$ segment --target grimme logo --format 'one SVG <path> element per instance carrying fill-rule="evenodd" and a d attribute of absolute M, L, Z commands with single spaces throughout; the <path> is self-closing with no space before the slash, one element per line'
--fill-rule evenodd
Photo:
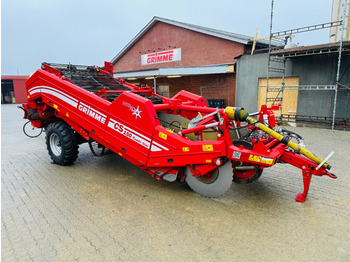
<path fill-rule="evenodd" d="M 162 52 L 161 52 L 153 54 L 148 55 L 147 62 L 147 64 L 159 63 L 164 62 L 169 62 L 173 61 L 173 50 L 170 51 Z"/>
<path fill-rule="evenodd" d="M 136 120 L 138 116 L 139 117 L 141 118 L 141 117 L 140 113 L 143 111 L 139 110 L 139 106 L 137 106 L 137 108 L 134 107 L 129 103 L 125 101 L 123 101 L 122 105 L 127 107 L 132 113 L 132 115 L 135 115 Z"/>
<path fill-rule="evenodd" d="M 181 61 L 181 48 L 177 48 L 175 49 L 169 50 L 141 55 L 141 64 L 143 65 L 147 65 L 160 63 L 164 63 L 177 61 Z"/>
<path fill-rule="evenodd" d="M 80 102 L 78 106 L 78 109 L 82 112 L 94 119 L 102 123 L 103 124 L 105 124 L 106 119 L 106 115 L 105 115 L 93 108 L 89 106 L 84 104 L 85 103 Z"/>

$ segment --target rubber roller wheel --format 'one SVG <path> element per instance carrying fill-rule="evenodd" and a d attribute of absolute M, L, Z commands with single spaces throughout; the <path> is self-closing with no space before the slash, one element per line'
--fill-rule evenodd
<path fill-rule="evenodd" d="M 218 197 L 224 194 L 230 187 L 232 183 L 232 165 L 230 160 L 224 164 L 216 169 L 203 176 L 196 177 L 192 173 L 188 167 L 186 167 L 185 172 L 186 177 L 185 179 L 190 188 L 195 192 L 205 197 L 209 197 L 211 198 Z"/>
<path fill-rule="evenodd" d="M 258 168 L 255 164 L 254 169 L 242 170 L 235 170 L 233 166 L 233 182 L 238 183 L 246 184 L 251 183 L 257 180 L 261 175 L 263 170 Z M 248 142 L 243 140 L 238 140 L 240 141 L 233 141 L 234 146 L 242 146 L 250 150 L 254 149 L 252 144 Z M 242 167 L 247 166 L 254 166 L 246 162 Z"/>

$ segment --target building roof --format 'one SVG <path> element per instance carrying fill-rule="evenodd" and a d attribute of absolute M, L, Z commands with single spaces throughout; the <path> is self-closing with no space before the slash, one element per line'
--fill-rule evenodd
<path fill-rule="evenodd" d="M 138 70 L 114 72 L 114 77 L 118 78 L 139 77 L 144 78 L 142 77 L 155 76 L 157 77 L 176 76 L 203 75 L 204 74 L 216 74 L 233 73 L 235 63 L 230 63 L 228 64 L 223 64 L 203 66 L 193 67 L 168 67 L 154 68 Z"/>
<path fill-rule="evenodd" d="M 26 80 L 30 77 L 28 76 L 17 76 L 19 75 L 14 76 L 6 75 L 1 75 L 1 79 L 6 80 Z"/>
<path fill-rule="evenodd" d="M 333 43 L 321 44 L 317 45 L 305 46 L 299 46 L 291 48 L 277 50 L 271 51 L 271 54 L 279 56 L 290 56 L 288 57 L 297 56 L 302 56 L 311 55 L 322 54 L 335 53 L 339 52 L 339 42 L 335 42 Z M 349 52 L 350 50 L 350 41 L 344 41 L 343 43 L 343 47 L 342 51 Z"/>
<path fill-rule="evenodd" d="M 196 25 L 191 24 L 163 18 L 155 16 L 121 51 L 110 61 L 114 64 L 140 39 L 158 22 L 162 22 L 165 23 L 186 29 L 205 34 L 224 39 L 244 44 L 251 42 L 252 37 L 244 35 L 229 32 L 215 29 Z M 268 45 L 268 41 L 258 41 L 256 42 L 264 45 Z"/>

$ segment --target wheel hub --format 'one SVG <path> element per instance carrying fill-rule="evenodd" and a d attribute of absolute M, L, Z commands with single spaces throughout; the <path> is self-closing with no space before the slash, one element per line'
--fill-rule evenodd
<path fill-rule="evenodd" d="M 252 177 L 255 173 L 257 169 L 256 167 L 255 169 L 245 170 L 244 171 L 236 170 L 232 171 L 234 172 L 234 176 L 239 179 L 246 179 Z"/>
<path fill-rule="evenodd" d="M 233 172 L 233 181 L 237 183 L 250 183 L 256 180 L 261 176 L 262 170 L 258 168 L 259 167 L 248 163 L 243 164 L 242 169 L 243 170 L 235 169 L 236 165 L 232 162 Z M 253 145 L 252 144 L 248 142 L 243 140 L 238 140 L 240 141 L 233 141 L 233 144 L 238 147 L 242 147 L 245 148 L 252 150 L 253 149 Z M 244 170 L 244 168 L 245 167 L 248 169 Z"/>
<path fill-rule="evenodd" d="M 216 169 L 212 171 L 203 176 L 200 176 L 196 177 L 196 179 L 203 183 L 207 184 L 211 184 L 211 183 L 215 182 L 218 177 L 219 173 L 219 171 L 220 170 Z"/>
<path fill-rule="evenodd" d="M 57 157 L 58 156 L 62 153 L 62 149 L 59 137 L 57 134 L 53 133 L 52 133 L 50 137 L 50 145 L 53 155 L 54 153 Z"/>

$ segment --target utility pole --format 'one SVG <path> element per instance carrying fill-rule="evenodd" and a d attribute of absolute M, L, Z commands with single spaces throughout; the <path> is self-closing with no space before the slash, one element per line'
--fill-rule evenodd
<path fill-rule="evenodd" d="M 337 94 L 338 89 L 340 86 L 340 82 L 339 84 L 340 78 L 340 74 L 341 58 L 343 45 L 343 41 L 344 35 L 345 25 L 347 14 L 346 14 L 348 2 L 345 0 L 343 4 L 343 12 L 341 30 L 341 37 L 339 43 L 339 47 L 338 64 L 337 69 L 336 84 L 334 96 L 334 105 L 333 109 L 332 126 L 332 130 L 334 129 L 335 119 L 336 114 Z"/>

